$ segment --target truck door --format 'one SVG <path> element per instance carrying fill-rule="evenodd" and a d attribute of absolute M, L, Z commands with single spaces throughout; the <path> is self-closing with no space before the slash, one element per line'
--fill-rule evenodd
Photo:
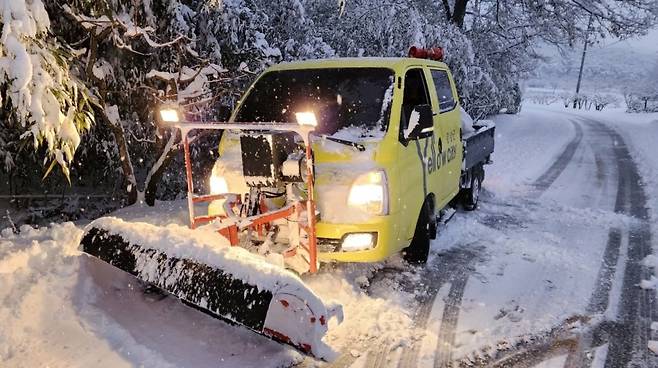
<path fill-rule="evenodd" d="M 459 190 L 459 180 L 461 173 L 462 154 L 460 133 L 461 119 L 454 87 L 447 70 L 431 68 L 430 71 L 433 88 L 430 88 L 431 92 L 432 106 L 435 113 L 435 132 L 441 137 L 438 138 L 435 164 L 439 173 L 440 188 L 437 194 L 438 199 L 437 204 L 442 206 L 448 203 Z"/>
<path fill-rule="evenodd" d="M 420 211 L 422 203 L 429 193 L 437 193 L 438 187 L 432 177 L 438 174 L 430 170 L 436 166 L 431 165 L 436 153 L 436 139 L 435 134 L 441 134 L 435 131 L 429 131 L 415 138 L 409 138 L 406 132 L 414 108 L 419 105 L 431 105 L 431 101 L 427 81 L 428 73 L 421 67 L 412 67 L 405 72 L 403 87 L 403 98 L 400 111 L 398 168 L 399 196 L 401 214 L 403 219 L 400 230 L 407 240 L 412 238 L 415 227 Z M 435 120 L 435 130 L 437 125 Z"/>

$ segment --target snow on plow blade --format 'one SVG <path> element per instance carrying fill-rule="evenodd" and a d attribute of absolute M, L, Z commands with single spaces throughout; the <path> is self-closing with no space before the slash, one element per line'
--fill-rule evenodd
<path fill-rule="evenodd" d="M 275 340 L 292 346 L 305 353 L 321 359 L 331 359 L 333 351 L 321 340 L 327 330 L 327 322 L 334 315 L 342 322 L 342 308 L 338 305 L 326 306 L 303 282 L 298 276 L 287 270 L 271 264 L 241 248 L 223 245 L 221 236 L 214 232 L 199 230 L 192 230 L 176 225 L 161 227 L 143 223 L 130 223 L 117 218 L 105 217 L 92 222 L 87 228 L 81 242 L 82 251 L 158 287 L 213 316 L 243 325 L 252 330 Z"/>

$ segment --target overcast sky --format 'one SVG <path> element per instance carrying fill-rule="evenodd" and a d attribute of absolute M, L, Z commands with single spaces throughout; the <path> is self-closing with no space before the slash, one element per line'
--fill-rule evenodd
<path fill-rule="evenodd" d="M 627 46 L 639 52 L 648 53 L 658 53 L 658 28 L 654 28 L 654 29 L 647 34 L 647 35 L 640 38 L 632 39 L 625 41 L 620 41 L 610 40 L 604 43 L 607 45 L 615 44 L 621 46 Z"/>

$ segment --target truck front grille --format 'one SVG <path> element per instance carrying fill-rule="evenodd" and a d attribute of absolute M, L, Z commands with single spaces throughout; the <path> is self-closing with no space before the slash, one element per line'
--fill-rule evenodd
<path fill-rule="evenodd" d="M 321 238 L 317 238 L 317 243 L 318 251 L 321 252 L 336 252 L 340 250 L 341 244 L 341 239 Z"/>

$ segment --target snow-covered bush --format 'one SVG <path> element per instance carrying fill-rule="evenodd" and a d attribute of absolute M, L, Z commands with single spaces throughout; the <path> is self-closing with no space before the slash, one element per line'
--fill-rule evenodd
<path fill-rule="evenodd" d="M 658 112 L 658 95 L 648 95 L 640 94 L 628 93 L 624 95 L 628 113 L 629 112 L 633 112 L 635 113 L 642 112 Z"/>
<path fill-rule="evenodd" d="M 605 93 L 595 93 L 592 97 L 592 101 L 594 105 L 596 111 L 602 111 L 606 107 L 611 104 L 615 105 L 618 104 L 619 100 L 616 95 Z"/>
<path fill-rule="evenodd" d="M 637 85 L 631 90 L 626 90 L 624 94 L 628 112 L 658 112 L 658 61 L 653 68 L 645 77 L 643 83 Z"/>

